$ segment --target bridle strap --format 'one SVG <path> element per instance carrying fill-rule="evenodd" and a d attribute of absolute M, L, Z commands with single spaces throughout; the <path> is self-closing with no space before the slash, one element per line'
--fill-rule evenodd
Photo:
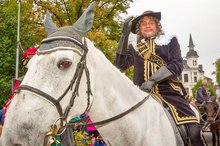
<path fill-rule="evenodd" d="M 217 117 L 218 117 L 220 110 L 220 106 L 218 104 L 218 109 L 214 118 L 215 122 Z"/>
<path fill-rule="evenodd" d="M 35 88 L 28 85 L 20 85 L 17 89 L 17 93 L 21 92 L 19 91 L 21 90 L 25 90 L 31 92 L 32 92 L 38 95 L 42 98 L 47 100 L 47 101 L 51 103 L 56 107 L 58 112 L 60 116 L 61 122 L 61 128 L 63 125 L 63 121 L 66 120 L 70 110 L 72 107 L 74 103 L 76 96 L 79 96 L 78 90 L 82 75 L 85 69 L 85 71 L 87 82 L 87 92 L 86 90 L 87 96 L 87 106 L 85 110 L 86 113 L 88 109 L 89 111 L 90 101 L 90 95 L 92 95 L 90 84 L 89 71 L 86 65 L 86 57 L 88 50 L 85 39 L 83 40 L 85 41 L 84 44 L 73 38 L 64 36 L 56 36 L 58 37 L 53 37 L 47 38 L 42 41 L 42 43 L 45 43 L 58 40 L 63 40 L 70 41 L 74 43 L 80 47 L 83 51 L 83 54 L 79 56 L 81 56 L 81 58 L 77 65 L 76 70 L 72 79 L 70 82 L 70 83 L 67 88 L 64 92 L 57 100 L 51 96 L 44 92 L 40 90 Z M 69 102 L 68 106 L 66 107 L 64 113 L 60 104 L 60 102 L 70 90 L 72 90 L 73 89 L 72 95 Z M 59 49 L 51 50 L 53 49 L 45 51 L 40 51 L 38 52 L 39 54 L 50 53 L 58 50 Z M 74 85 L 74 90 L 73 88 Z"/>
<path fill-rule="evenodd" d="M 36 88 L 26 85 L 21 85 L 17 87 L 16 92 L 17 93 L 21 92 L 20 91 L 20 90 L 24 90 L 35 93 L 36 94 L 41 96 L 39 97 L 42 97 L 53 103 L 53 105 L 55 105 L 60 116 L 62 117 L 63 115 L 63 111 L 61 106 L 58 100 L 57 100 L 48 94 L 44 92 L 43 92 L 40 90 Z"/>

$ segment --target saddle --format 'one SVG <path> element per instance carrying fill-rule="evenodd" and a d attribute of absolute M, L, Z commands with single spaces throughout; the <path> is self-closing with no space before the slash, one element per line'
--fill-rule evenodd
<path fill-rule="evenodd" d="M 154 94 L 152 94 L 152 97 L 159 103 L 160 103 L 164 110 L 173 128 L 176 138 L 176 142 L 178 146 L 191 146 L 191 144 L 190 139 L 188 135 L 186 126 L 184 124 L 182 125 L 176 125 L 176 124 L 172 116 L 170 109 L 164 104 L 163 105 L 163 101 L 158 97 Z"/>

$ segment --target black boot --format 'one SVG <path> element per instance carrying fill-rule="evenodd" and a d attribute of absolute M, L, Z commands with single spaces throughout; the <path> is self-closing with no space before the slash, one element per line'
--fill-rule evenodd
<path fill-rule="evenodd" d="M 196 123 L 188 123 L 190 124 L 186 124 L 186 127 L 188 135 L 190 138 L 192 145 L 193 146 L 205 146 L 202 139 L 201 132 L 199 125 Z"/>

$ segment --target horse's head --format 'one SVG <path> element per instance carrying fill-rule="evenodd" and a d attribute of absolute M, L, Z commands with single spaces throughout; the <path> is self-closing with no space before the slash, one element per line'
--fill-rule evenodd
<path fill-rule="evenodd" d="M 80 110 L 72 111 L 77 115 L 81 114 L 89 108 L 91 91 L 90 92 L 89 73 L 86 64 L 86 59 L 88 50 L 85 36 L 92 26 L 94 14 L 94 1 L 76 22 L 71 26 L 67 26 L 59 28 L 54 24 L 49 13 L 47 12 L 45 23 L 45 28 L 48 35 L 42 42 L 37 53 L 30 61 L 28 65 L 28 70 L 21 85 L 18 87 L 17 92 L 11 104 L 6 117 L 2 137 L 2 143 L 6 146 L 23 145 L 23 146 L 27 145 L 36 146 L 42 145 L 45 137 L 49 130 L 51 125 L 55 122 L 60 129 L 58 130 L 58 134 L 62 132 L 65 128 L 68 115 L 72 106 Z M 84 96 L 83 101 L 78 99 L 83 96 Z"/>
<path fill-rule="evenodd" d="M 207 114 L 207 121 L 210 122 L 214 122 L 218 116 L 219 114 L 219 104 L 215 101 L 210 100 L 212 101 L 207 101 L 204 105 L 204 109 Z"/>

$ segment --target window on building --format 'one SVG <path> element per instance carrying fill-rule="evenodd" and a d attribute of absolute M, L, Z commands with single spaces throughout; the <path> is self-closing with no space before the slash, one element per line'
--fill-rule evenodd
<path fill-rule="evenodd" d="M 197 75 L 197 72 L 192 73 L 195 75 Z"/>
<path fill-rule="evenodd" d="M 197 66 L 197 61 L 195 60 L 193 60 L 193 66 Z"/>
<path fill-rule="evenodd" d="M 195 75 L 194 80 L 194 82 L 197 82 L 197 77 Z"/>
<path fill-rule="evenodd" d="M 188 82 L 188 74 L 184 74 L 184 82 Z"/>

